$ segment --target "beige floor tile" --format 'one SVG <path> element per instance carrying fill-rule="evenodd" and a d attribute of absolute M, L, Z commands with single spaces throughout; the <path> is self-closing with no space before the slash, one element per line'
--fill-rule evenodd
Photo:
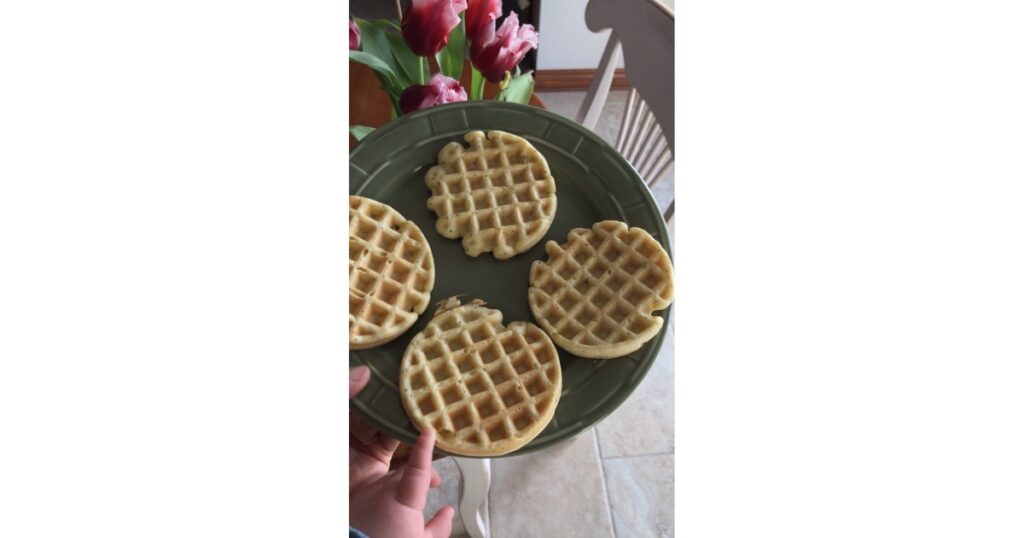
<path fill-rule="evenodd" d="M 604 464 L 615 530 L 618 537 L 642 538 L 649 537 L 673 537 L 674 522 L 673 479 L 673 454 L 663 455 L 605 459 Z"/>
<path fill-rule="evenodd" d="M 651 190 L 654 198 L 663 213 L 667 210 L 670 204 L 675 197 L 675 173 L 674 166 L 669 168 L 665 175 Z"/>
<path fill-rule="evenodd" d="M 492 482 L 490 496 L 491 531 L 494 538 L 543 537 L 584 537 L 588 538 L 611 537 L 613 533 L 602 472 L 593 429 L 569 441 L 538 453 L 492 460 Z"/>
<path fill-rule="evenodd" d="M 610 144 L 614 145 L 620 128 L 628 95 L 628 91 L 612 91 L 609 95 L 594 132 Z M 538 96 L 549 110 L 574 121 L 586 94 L 584 91 L 574 91 L 570 92 L 537 92 Z"/>
<path fill-rule="evenodd" d="M 619 408 L 597 426 L 597 436 L 603 458 L 645 454 L 671 453 L 674 448 L 674 410 L 673 406 L 674 364 L 674 331 L 669 327 L 661 351 L 641 384 Z"/>

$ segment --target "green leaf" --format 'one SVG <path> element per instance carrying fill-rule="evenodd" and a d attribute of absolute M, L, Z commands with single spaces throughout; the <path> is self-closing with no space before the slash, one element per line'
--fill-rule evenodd
<path fill-rule="evenodd" d="M 460 24 L 450 33 L 448 43 L 442 50 L 438 52 L 435 58 L 442 73 L 456 80 L 460 80 L 462 74 L 465 55 L 465 45 L 466 41 L 465 26 L 465 17 L 463 13 L 460 17 Z"/>
<path fill-rule="evenodd" d="M 482 74 L 475 66 L 471 66 L 471 88 L 470 99 L 475 100 L 483 100 L 484 78 Z"/>
<path fill-rule="evenodd" d="M 361 125 L 350 126 L 350 133 L 357 141 L 361 141 L 367 135 L 375 130 L 375 128 Z"/>
<path fill-rule="evenodd" d="M 408 47 L 401 35 L 390 31 L 384 31 L 384 34 L 389 44 L 390 53 L 399 67 L 406 79 L 415 84 L 425 84 L 420 71 L 420 57 L 414 54 Z"/>
<path fill-rule="evenodd" d="M 396 88 L 401 92 L 401 87 L 398 82 L 398 78 L 387 64 L 380 58 L 368 52 L 364 52 L 357 50 L 348 50 L 348 58 L 361 64 L 377 72 L 385 89 L 390 90 Z"/>
<path fill-rule="evenodd" d="M 393 71 L 382 61 L 374 56 L 358 51 L 349 51 L 350 60 L 366 65 L 375 71 L 382 88 L 389 96 L 393 103 L 397 103 L 405 85 L 399 82 Z"/>
<path fill-rule="evenodd" d="M 532 73 L 525 73 L 511 79 L 507 88 L 498 93 L 497 100 L 524 104 L 528 103 L 533 90 L 534 84 Z"/>
<path fill-rule="evenodd" d="M 393 53 L 384 25 L 375 23 L 359 18 L 354 19 L 359 28 L 361 36 L 361 46 L 362 52 L 375 57 L 388 66 L 397 84 L 403 87 L 414 83 L 412 79 L 406 78 Z"/>

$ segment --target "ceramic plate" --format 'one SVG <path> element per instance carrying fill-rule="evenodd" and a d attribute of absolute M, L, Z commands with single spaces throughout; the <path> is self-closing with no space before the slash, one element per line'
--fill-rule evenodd
<path fill-rule="evenodd" d="M 546 260 L 544 245 L 549 239 L 562 243 L 572 228 L 587 228 L 600 220 L 620 220 L 649 232 L 671 254 L 666 226 L 651 193 L 633 168 L 615 150 L 594 133 L 565 118 L 535 107 L 489 101 L 474 101 L 434 107 L 396 119 L 363 139 L 350 153 L 350 192 L 388 204 L 420 227 L 431 246 L 436 266 L 436 279 L 430 306 L 411 329 L 395 340 L 377 348 L 350 352 L 350 366 L 366 364 L 373 374 L 370 382 L 351 405 L 381 430 L 409 444 L 419 435 L 402 406 L 397 385 L 400 361 L 410 339 L 424 328 L 440 300 L 461 294 L 463 303 L 476 297 L 504 313 L 504 324 L 522 320 L 535 322 L 528 306 L 529 269 L 534 260 Z M 423 176 L 436 162 L 438 151 L 449 142 L 460 141 L 469 130 L 502 130 L 525 138 L 545 156 L 556 183 L 558 203 L 555 219 L 545 237 L 529 250 L 502 262 L 487 252 L 474 259 L 464 253 L 460 241 L 442 237 L 435 231 L 435 215 L 425 207 L 430 193 Z M 545 448 L 572 437 L 595 425 L 619 406 L 639 384 L 657 356 L 668 327 L 669 309 L 658 313 L 666 321 L 661 332 L 637 351 L 619 359 L 599 360 L 580 358 L 558 348 L 563 377 L 563 390 L 553 420 L 539 436 L 511 456 Z"/>

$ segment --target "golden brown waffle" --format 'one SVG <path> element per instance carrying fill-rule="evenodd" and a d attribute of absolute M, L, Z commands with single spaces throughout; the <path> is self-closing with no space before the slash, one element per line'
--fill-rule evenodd
<path fill-rule="evenodd" d="M 438 164 L 426 173 L 426 183 L 432 194 L 426 205 L 437 214 L 436 230 L 443 236 L 452 239 L 462 237 L 463 248 L 469 256 L 475 257 L 484 252 L 492 252 L 497 259 L 507 259 L 530 248 L 540 240 L 550 227 L 556 208 L 555 183 L 544 157 L 525 139 L 500 131 L 491 131 L 485 136 L 482 131 L 474 131 L 464 135 L 469 147 L 453 142 L 445 146 L 438 155 Z"/>
<path fill-rule="evenodd" d="M 430 427 L 437 432 L 437 447 L 454 454 L 485 457 L 505 454 L 518 449 L 536 437 L 551 420 L 561 394 L 561 372 L 557 351 L 549 337 L 537 326 L 527 322 L 515 322 L 503 327 L 501 311 L 483 307 L 479 300 L 462 306 L 454 297 L 441 307 L 425 328 L 412 339 L 402 360 L 399 376 L 399 385 L 403 404 L 414 425 L 420 430 Z"/>
<path fill-rule="evenodd" d="M 528 298 L 533 315 L 558 346 L 580 357 L 595 358 L 621 357 L 637 349 L 661 330 L 663 318 L 651 315 L 653 311 L 664 309 L 671 304 L 673 295 L 673 276 L 671 260 L 659 243 L 645 231 L 617 221 L 603 221 L 593 225 L 591 229 L 572 229 L 564 246 L 550 240 L 546 245 L 547 262 L 535 261 L 531 268 Z"/>
<path fill-rule="evenodd" d="M 410 328 L 429 303 L 429 296 L 434 284 L 434 264 L 430 247 L 419 228 L 392 208 L 380 202 L 357 196 L 349 196 L 349 343 L 351 349 L 365 349 L 389 342 Z"/>

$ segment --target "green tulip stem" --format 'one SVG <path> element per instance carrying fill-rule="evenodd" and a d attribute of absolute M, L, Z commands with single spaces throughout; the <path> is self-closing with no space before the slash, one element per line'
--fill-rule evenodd
<path fill-rule="evenodd" d="M 471 65 L 471 80 L 470 99 L 475 100 L 483 100 L 484 79 L 482 73 L 473 65 Z"/>

